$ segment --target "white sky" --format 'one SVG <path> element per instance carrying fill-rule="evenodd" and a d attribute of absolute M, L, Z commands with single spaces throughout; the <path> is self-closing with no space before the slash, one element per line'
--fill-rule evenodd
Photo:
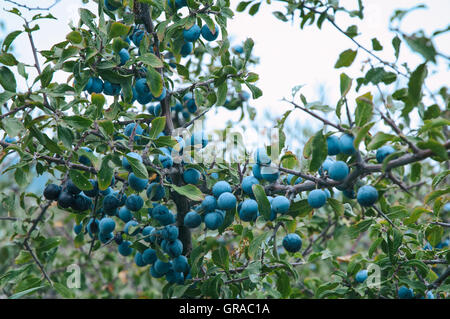
<path fill-rule="evenodd" d="M 257 125 L 261 128 L 270 127 L 273 122 L 267 115 L 277 118 L 293 107 L 280 101 L 284 97 L 290 98 L 291 88 L 302 83 L 306 86 L 301 91 L 311 102 L 321 99 L 320 89 L 322 89 L 324 101 L 334 108 L 339 97 L 339 73 L 344 72 L 352 78 L 364 75 L 360 71 L 360 62 L 368 57 L 359 49 L 357 59 L 350 68 L 333 69 L 339 53 L 348 48 L 355 49 L 355 45 L 325 21 L 321 31 L 314 25 L 300 29 L 298 18 L 294 23 L 278 21 L 271 13 L 276 10 L 284 12 L 282 5 L 276 2 L 269 6 L 263 1 L 259 13 L 252 17 L 245 13 L 236 13 L 235 18 L 228 23 L 233 46 L 251 36 L 255 43 L 254 53 L 261 61 L 253 70 L 261 76 L 257 84 L 263 91 L 263 97 L 249 102 L 257 111 L 257 120 L 252 123 L 246 119 L 244 125 Z M 350 24 L 357 24 L 360 35 L 356 39 L 367 47 L 371 49 L 371 39 L 376 36 L 386 50 L 376 53 L 383 59 L 394 61 L 394 57 L 391 42 L 394 35 L 388 31 L 388 23 L 391 13 L 397 8 L 409 8 L 421 3 L 426 3 L 429 9 L 413 11 L 403 20 L 402 29 L 406 34 L 423 28 L 427 34 L 437 29 L 444 29 L 449 23 L 450 1 L 443 0 L 416 1 L 412 0 L 365 0 L 365 19 L 363 24 L 356 19 L 351 20 L 341 13 L 335 21 L 345 30 Z M 40 22 L 41 29 L 33 34 L 39 50 L 48 49 L 54 44 L 65 39 L 65 35 L 69 32 L 68 21 L 78 22 L 78 8 L 82 5 L 81 1 L 63 0 L 50 11 L 58 20 L 44 20 Z M 231 112 L 221 107 L 209 112 L 205 125 L 207 131 L 223 128 L 227 120 L 236 120 L 241 116 L 239 111 Z M 440 59 L 438 66 L 430 66 L 438 71 L 427 80 L 427 86 L 432 90 L 448 84 L 449 72 L 444 60 Z M 320 123 L 296 109 L 290 116 L 288 124 L 297 131 L 308 126 L 319 127 Z M 32 64 L 32 57 L 26 35 L 21 35 L 15 42 L 15 53 L 20 61 Z M 412 52 L 402 43 L 400 54 L 400 62 L 407 62 L 412 69 L 422 62 L 422 57 Z M 1 19 L 5 21 L 7 33 L 20 28 L 23 23 L 20 19 L 9 13 L 1 13 Z M 448 33 L 438 38 L 439 42 L 435 44 L 439 52 L 450 54 L 450 36 Z M 302 148 L 299 136 L 288 136 L 287 144 L 295 148 Z M 245 137 L 246 143 L 262 141 L 261 135 L 255 131 Z M 30 6 L 37 5 L 44 7 L 54 0 L 28 1 L 21 0 Z M 355 97 L 368 91 L 368 88 L 363 88 L 356 94 L 349 94 L 349 104 L 353 107 Z M 341 4 L 357 7 L 357 0 L 345 0 Z M 64 82 L 67 74 L 53 78 Z M 235 9 L 239 1 L 232 0 L 232 8 Z M 96 12 L 96 6 L 92 3 L 87 6 Z M 5 8 L 11 8 L 10 4 L 3 1 Z M 392 93 L 394 89 L 390 87 L 387 92 Z M 251 133 L 247 126 L 246 133 Z M 371 91 L 376 96 L 376 90 Z"/>

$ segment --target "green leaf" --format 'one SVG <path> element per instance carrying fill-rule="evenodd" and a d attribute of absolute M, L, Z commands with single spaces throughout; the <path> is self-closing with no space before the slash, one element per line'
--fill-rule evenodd
<path fill-rule="evenodd" d="M 285 15 L 282 12 L 278 11 L 274 11 L 276 12 L 272 12 L 275 17 L 280 20 L 284 22 L 287 22 L 288 20 Z"/>
<path fill-rule="evenodd" d="M 429 38 L 421 36 L 420 37 L 414 36 L 415 35 L 411 36 L 404 35 L 404 38 L 412 50 L 422 55 L 425 59 L 433 62 L 436 63 L 436 57 L 437 53 L 432 42 Z"/>
<path fill-rule="evenodd" d="M 252 98 L 255 99 L 256 99 L 263 95 L 263 92 L 259 88 L 254 85 L 249 83 L 246 80 L 245 83 L 250 90 L 252 94 Z"/>
<path fill-rule="evenodd" d="M 150 139 L 154 139 L 164 130 L 166 122 L 166 118 L 164 117 L 158 117 L 154 119 L 153 119 L 151 123 L 151 128 L 149 133 L 149 137 Z"/>
<path fill-rule="evenodd" d="M 379 39 L 373 38 L 372 39 L 372 46 L 374 51 L 381 51 L 383 48 L 379 41 L 377 40 Z"/>
<path fill-rule="evenodd" d="M 118 36 L 124 36 L 128 34 L 130 30 L 131 27 L 123 24 L 119 22 L 113 22 L 109 34 L 110 38 L 114 38 Z"/>
<path fill-rule="evenodd" d="M 72 145 L 74 138 L 73 132 L 69 128 L 59 125 L 57 125 L 57 131 L 58 139 L 63 143 L 66 148 L 70 149 L 72 146 Z"/>
<path fill-rule="evenodd" d="M 19 299 L 23 297 L 24 296 L 36 291 L 45 287 L 47 286 L 43 285 L 41 286 L 35 287 L 19 292 L 8 297 L 8 299 Z"/>
<path fill-rule="evenodd" d="M 431 140 L 425 142 L 421 141 L 417 143 L 417 146 L 421 149 L 428 149 L 432 150 L 434 154 L 438 157 L 438 159 L 442 161 L 446 161 L 448 158 L 447 151 L 445 147 L 445 146 L 434 140 L 429 139 Z"/>
<path fill-rule="evenodd" d="M 340 78 L 340 89 L 341 97 L 345 97 L 349 91 L 352 85 L 352 79 L 345 74 L 346 73 L 341 73 Z"/>
<path fill-rule="evenodd" d="M 435 189 L 439 183 L 445 179 L 450 173 L 450 170 L 445 170 L 445 171 L 438 173 L 433 179 L 432 184 L 432 188 Z"/>
<path fill-rule="evenodd" d="M 42 88 L 46 88 L 50 83 L 53 77 L 54 71 L 50 64 L 48 64 L 41 73 L 40 78 Z"/>
<path fill-rule="evenodd" d="M 1 66 L 0 69 L 0 84 L 6 91 L 15 92 L 16 92 L 16 86 L 17 86 L 15 78 L 13 73 L 9 68 L 5 66 Z"/>
<path fill-rule="evenodd" d="M 66 35 L 66 39 L 70 41 L 73 44 L 80 44 L 82 42 L 83 38 L 80 32 L 79 32 L 75 30 Z"/>
<path fill-rule="evenodd" d="M 70 126 L 74 127 L 74 128 L 82 130 L 88 128 L 92 125 L 93 121 L 91 119 L 77 115 L 72 115 L 74 116 L 66 116 L 62 118 L 64 122 L 65 122 Z"/>
<path fill-rule="evenodd" d="M 339 216 L 343 216 L 344 214 L 345 209 L 344 206 L 341 201 L 337 200 L 333 198 L 328 198 L 327 201 L 336 213 Z"/>
<path fill-rule="evenodd" d="M 439 244 L 441 240 L 444 233 L 444 231 L 442 227 L 438 225 L 434 225 L 428 228 L 427 228 L 425 233 L 426 235 L 426 237 L 429 242 L 433 247 Z"/>
<path fill-rule="evenodd" d="M 186 197 L 194 201 L 202 201 L 204 198 L 204 194 L 194 185 L 190 184 L 182 186 L 177 186 L 173 184 L 168 185 L 173 188 L 173 190 L 180 194 L 181 195 Z"/>
<path fill-rule="evenodd" d="M 339 56 L 339 57 L 334 67 L 337 68 L 346 67 L 350 66 L 353 62 L 356 56 L 357 52 L 350 49 L 343 51 Z"/>
<path fill-rule="evenodd" d="M 13 55 L 9 53 L 5 53 L 5 52 L 0 54 L 0 63 L 9 66 L 13 66 L 18 64 L 18 62 L 14 56 L 15 55 Z"/>
<path fill-rule="evenodd" d="M 71 169 L 69 172 L 69 175 L 74 184 L 80 189 L 84 191 L 85 190 L 91 190 L 94 188 L 93 187 L 88 178 L 85 177 L 80 171 Z"/>
<path fill-rule="evenodd" d="M 4 129 L 10 137 L 15 137 L 21 132 L 25 129 L 22 122 L 18 118 L 10 117 L 6 117 L 8 118 L 4 118 L 1 122 Z"/>
<path fill-rule="evenodd" d="M 105 190 L 110 186 L 114 173 L 114 172 L 113 168 L 109 166 L 109 161 L 112 157 L 107 155 L 103 158 L 100 169 L 98 173 L 98 184 L 99 190 Z"/>
<path fill-rule="evenodd" d="M 159 97 L 162 93 L 163 89 L 163 81 L 160 74 L 156 70 L 152 68 L 148 68 L 147 75 L 147 83 L 153 96 L 155 97 Z"/>
<path fill-rule="evenodd" d="M 222 245 L 217 249 L 212 252 L 212 259 L 214 263 L 215 264 L 220 267 L 221 267 L 227 271 L 229 270 L 229 256 L 228 251 L 225 247 L 225 246 Z"/>
<path fill-rule="evenodd" d="M 155 55 L 151 53 L 146 53 L 138 57 L 137 61 L 143 62 L 145 65 L 150 66 L 154 68 L 159 68 L 163 67 L 163 62 Z"/>
<path fill-rule="evenodd" d="M 12 43 L 22 32 L 23 31 L 17 30 L 8 34 L 3 41 L 2 46 L 2 51 L 7 52 Z"/>
<path fill-rule="evenodd" d="M 424 199 L 426 204 L 427 204 L 439 197 L 448 193 L 450 193 L 450 187 L 448 187 L 448 188 L 440 190 L 437 190 L 430 193 Z"/>
<path fill-rule="evenodd" d="M 270 203 L 265 193 L 264 187 L 263 186 L 258 184 L 254 184 L 252 187 L 253 193 L 258 204 L 258 209 L 260 213 L 264 218 L 266 220 L 270 220 L 270 216 L 271 212 Z"/>
<path fill-rule="evenodd" d="M 327 144 L 325 136 L 323 134 L 323 130 L 319 130 L 314 136 L 311 144 L 312 152 L 312 158 L 309 164 L 309 170 L 312 171 L 317 171 L 320 167 L 325 159 L 326 159 L 328 152 L 327 148 Z"/>
<path fill-rule="evenodd" d="M 413 106 L 417 105 L 420 101 L 421 100 L 421 96 L 422 86 L 427 75 L 427 68 L 425 63 L 420 65 L 412 72 L 412 73 L 408 83 L 408 95 L 411 102 Z"/>
<path fill-rule="evenodd" d="M 392 41 L 392 45 L 393 45 L 395 52 L 395 56 L 397 60 L 399 56 L 399 54 L 401 42 L 400 38 L 397 36 L 395 36 Z"/>
<path fill-rule="evenodd" d="M 125 155 L 131 167 L 133 172 L 136 176 L 137 177 L 143 179 L 148 179 L 148 172 L 145 166 L 139 159 Z"/>
<path fill-rule="evenodd" d="M 58 293 L 63 297 L 68 299 L 72 299 L 75 298 L 75 293 L 70 289 L 66 286 L 58 282 L 54 282 L 54 284 L 53 286 Z"/>
<path fill-rule="evenodd" d="M 282 298 L 286 298 L 290 295 L 291 291 L 290 279 L 286 272 L 277 272 L 277 276 L 276 285 L 277 289 L 281 294 Z"/>
<path fill-rule="evenodd" d="M 374 150 L 379 148 L 389 141 L 393 141 L 396 137 L 395 135 L 383 133 L 384 132 L 377 132 L 373 138 L 371 140 L 367 147 L 368 150 Z"/>
<path fill-rule="evenodd" d="M 313 211 L 313 208 L 308 204 L 307 199 L 301 199 L 303 200 L 296 201 L 291 203 L 289 210 L 287 214 L 295 218 L 295 217 L 299 216 L 302 217 L 307 215 Z"/>
<path fill-rule="evenodd" d="M 356 136 L 354 140 L 354 145 L 355 149 L 359 149 L 359 145 L 363 139 L 367 136 L 369 131 L 375 123 L 376 122 L 371 122 L 364 125 L 364 126 L 359 129 L 358 130 Z"/>
<path fill-rule="evenodd" d="M 414 223 L 419 219 L 422 214 L 427 213 L 431 213 L 433 212 L 423 207 L 415 207 L 410 216 L 403 221 L 406 225 Z"/>
<path fill-rule="evenodd" d="M 373 113 L 373 99 L 372 94 L 369 92 L 365 94 L 356 98 L 357 108 L 356 106 L 355 115 L 355 122 L 356 126 L 361 127 L 362 127 L 368 122 L 371 120 Z"/>

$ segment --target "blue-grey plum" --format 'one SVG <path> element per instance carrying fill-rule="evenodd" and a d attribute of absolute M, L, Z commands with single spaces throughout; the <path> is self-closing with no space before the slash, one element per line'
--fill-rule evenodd
<path fill-rule="evenodd" d="M 255 184 L 259 184 L 259 182 L 257 178 L 253 176 L 247 176 L 243 178 L 242 182 L 241 187 L 244 192 L 249 195 L 253 195 L 253 191 L 252 186 Z"/>
<path fill-rule="evenodd" d="M 158 201 L 165 197 L 165 190 L 163 186 L 159 183 L 153 182 L 148 187 L 146 191 L 147 196 L 150 200 L 154 201 Z"/>
<path fill-rule="evenodd" d="M 376 153 L 376 159 L 378 163 L 382 163 L 386 157 L 395 152 L 395 150 L 392 146 L 386 145 L 379 148 Z"/>
<path fill-rule="evenodd" d="M 139 211 L 143 206 L 144 202 L 142 198 L 139 195 L 133 194 L 127 198 L 125 205 L 130 211 Z"/>
<path fill-rule="evenodd" d="M 377 201 L 378 197 L 378 191 L 373 186 L 369 185 L 365 185 L 360 188 L 359 189 L 357 193 L 357 200 L 360 205 L 365 206 L 370 206 L 374 204 Z"/>
<path fill-rule="evenodd" d="M 197 24 L 193 24 L 189 29 L 184 29 L 183 32 L 183 36 L 185 41 L 189 42 L 193 42 L 197 40 L 200 36 L 200 32 L 201 32 L 200 28 Z"/>
<path fill-rule="evenodd" d="M 258 205 L 256 201 L 252 199 L 247 199 L 242 202 L 242 203 L 239 210 L 239 215 L 240 219 L 247 222 L 256 220 L 258 213 Z"/>
<path fill-rule="evenodd" d="M 157 258 L 156 252 L 155 250 L 151 248 L 147 248 L 142 254 L 142 258 L 145 263 L 148 264 L 153 264 L 156 262 Z"/>
<path fill-rule="evenodd" d="M 347 134 L 343 134 L 339 139 L 339 149 L 340 153 L 343 153 L 347 155 L 351 155 L 355 152 L 354 143 L 353 145 L 354 140 L 354 136 Z"/>
<path fill-rule="evenodd" d="M 189 168 L 183 172 L 183 178 L 185 183 L 190 184 L 196 184 L 199 182 L 201 175 L 201 174 L 198 170 L 193 168 Z"/>
<path fill-rule="evenodd" d="M 182 255 L 180 255 L 172 260 L 172 262 L 173 270 L 177 272 L 186 272 L 189 270 L 189 266 L 188 261 L 186 257 Z"/>
<path fill-rule="evenodd" d="M 208 24 L 204 24 L 201 29 L 201 34 L 204 39 L 208 41 L 212 41 L 216 40 L 219 34 L 219 27 L 216 23 L 214 30 L 212 30 L 206 25 Z"/>
<path fill-rule="evenodd" d="M 332 135 L 326 138 L 327 143 L 328 155 L 330 155 L 330 156 L 339 154 L 340 150 L 339 138 L 337 136 L 333 135 Z"/>
<path fill-rule="evenodd" d="M 360 270 L 356 275 L 355 278 L 358 283 L 362 283 L 367 279 L 368 275 L 368 272 L 365 268 L 364 270 Z"/>
<path fill-rule="evenodd" d="M 229 210 L 235 208 L 236 206 L 237 201 L 235 196 L 232 193 L 228 192 L 224 192 L 219 196 L 217 200 L 218 208 L 222 210 Z"/>
<path fill-rule="evenodd" d="M 114 220 L 112 218 L 108 217 L 105 217 L 101 219 L 99 223 L 99 229 L 101 233 L 110 233 L 114 231 L 116 225 Z"/>
<path fill-rule="evenodd" d="M 148 184 L 148 179 L 143 179 L 138 177 L 132 172 L 131 172 L 128 177 L 128 182 L 130 187 L 135 190 L 135 191 L 140 192 L 146 188 Z"/>
<path fill-rule="evenodd" d="M 288 212 L 290 207 L 290 201 L 284 196 L 276 196 L 272 201 L 271 206 L 276 213 L 284 214 Z"/>
<path fill-rule="evenodd" d="M 229 183 L 225 181 L 219 181 L 213 185 L 212 190 L 213 195 L 217 198 L 223 193 L 232 191 L 231 187 Z"/>
<path fill-rule="evenodd" d="M 58 199 L 61 192 L 61 187 L 55 184 L 48 184 L 45 188 L 43 193 L 44 197 L 48 200 L 56 200 Z"/>
<path fill-rule="evenodd" d="M 316 190 L 312 190 L 308 195 L 307 200 L 309 205 L 314 208 L 319 208 L 325 205 L 326 201 L 326 195 L 324 191 L 320 189 L 314 189 Z"/>
<path fill-rule="evenodd" d="M 119 253 L 123 256 L 127 256 L 131 255 L 134 249 L 131 247 L 130 247 L 132 243 L 129 241 L 123 241 L 118 247 L 118 249 Z"/>
<path fill-rule="evenodd" d="M 286 235 L 283 239 L 282 243 L 284 248 L 289 252 L 293 253 L 297 252 L 301 249 L 302 245 L 302 241 L 299 235 L 295 234 L 296 233 L 293 233 Z"/>
<path fill-rule="evenodd" d="M 197 212 L 193 211 L 191 211 L 186 214 L 184 218 L 184 225 L 189 228 L 194 228 L 198 227 L 201 223 L 202 222 L 201 217 Z"/>
<path fill-rule="evenodd" d="M 329 170 L 329 174 L 330 178 L 337 181 L 341 181 L 345 179 L 348 176 L 349 172 L 349 168 L 347 164 L 345 162 L 341 161 L 336 161 L 330 166 Z"/>
<path fill-rule="evenodd" d="M 217 201 L 215 197 L 210 195 L 207 195 L 201 204 L 202 209 L 206 212 L 210 212 L 215 210 L 217 207 Z"/>

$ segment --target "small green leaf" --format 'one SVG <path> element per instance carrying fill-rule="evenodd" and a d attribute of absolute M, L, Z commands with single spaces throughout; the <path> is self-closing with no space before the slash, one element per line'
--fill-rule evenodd
<path fill-rule="evenodd" d="M 149 137 L 150 139 L 154 139 L 157 138 L 160 133 L 164 130 L 166 122 L 166 118 L 164 117 L 158 117 L 154 119 L 153 119 L 151 123 L 151 128 L 149 133 Z"/>
<path fill-rule="evenodd" d="M 177 186 L 173 184 L 168 185 L 173 188 L 173 190 L 182 195 L 194 201 L 201 201 L 205 198 L 204 197 L 203 193 L 194 185 L 190 184 L 182 186 Z"/>
<path fill-rule="evenodd" d="M 350 66 L 353 62 L 356 56 L 357 52 L 350 49 L 343 51 L 339 56 L 339 57 L 334 67 L 337 68 L 346 67 Z"/>
<path fill-rule="evenodd" d="M 271 212 L 270 203 L 265 193 L 264 187 L 263 186 L 258 184 L 254 184 L 252 187 L 253 193 L 258 204 L 258 209 L 260 213 L 265 219 L 266 220 L 270 220 L 270 216 Z"/>
<path fill-rule="evenodd" d="M 69 175 L 74 184 L 80 189 L 84 191 L 91 190 L 93 189 L 93 187 L 88 178 L 85 177 L 80 171 L 71 169 L 69 172 Z"/>

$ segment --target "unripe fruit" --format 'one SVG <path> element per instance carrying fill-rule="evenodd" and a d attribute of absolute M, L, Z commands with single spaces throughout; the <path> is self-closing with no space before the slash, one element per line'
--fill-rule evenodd
<path fill-rule="evenodd" d="M 386 157 L 395 152 L 395 150 L 392 146 L 386 145 L 379 148 L 376 153 L 376 158 L 378 163 L 382 163 Z"/>
<path fill-rule="evenodd" d="M 275 212 L 276 213 L 284 214 L 288 212 L 290 207 L 290 203 L 288 199 L 284 196 L 276 196 L 272 201 L 271 206 Z"/>
<path fill-rule="evenodd" d="M 211 30 L 207 25 L 208 24 L 204 24 L 201 29 L 201 34 L 204 39 L 208 41 L 212 41 L 216 40 L 219 34 L 219 28 L 217 24 L 215 24 L 215 30 Z"/>
<path fill-rule="evenodd" d="M 337 136 L 333 135 L 332 135 L 328 137 L 327 138 L 326 142 L 327 140 L 328 155 L 330 155 L 330 156 L 339 154 L 340 150 L 339 142 L 339 138 Z"/>
<path fill-rule="evenodd" d="M 358 283 L 362 283 L 367 279 L 368 275 L 368 272 L 365 268 L 364 270 L 360 270 L 356 275 L 355 278 Z"/>
<path fill-rule="evenodd" d="M 244 192 L 249 195 L 253 195 L 253 191 L 252 186 L 255 184 L 259 184 L 259 182 L 257 178 L 253 176 L 247 176 L 243 178 L 242 182 L 241 187 Z"/>
<path fill-rule="evenodd" d="M 154 182 L 149 185 L 146 192 L 148 198 L 153 201 L 158 201 L 165 197 L 165 190 L 163 186 L 159 183 Z M 153 192 L 153 196 L 152 194 Z"/>
<path fill-rule="evenodd" d="M 337 181 L 341 181 L 345 179 L 349 173 L 349 169 L 346 163 L 342 161 L 336 161 L 330 166 L 329 173 L 330 178 Z"/>
<path fill-rule="evenodd" d="M 354 140 L 354 138 L 353 136 L 348 134 L 343 134 L 339 139 L 339 148 L 340 152 L 348 155 L 352 155 L 355 151 L 355 149 L 353 144 Z"/>
<path fill-rule="evenodd" d="M 197 24 L 193 24 L 189 29 L 184 29 L 183 32 L 183 36 L 186 42 L 193 42 L 197 40 L 200 36 L 200 32 L 201 32 L 200 28 Z"/>
<path fill-rule="evenodd" d="M 365 206 L 370 206 L 374 204 L 377 201 L 378 197 L 378 191 L 374 187 L 369 185 L 365 185 L 358 190 L 357 196 L 357 200 L 360 205 Z"/>
<path fill-rule="evenodd" d="M 200 173 L 197 169 L 191 168 L 189 168 L 183 172 L 183 178 L 186 184 L 196 184 L 199 182 L 201 174 Z"/>
<path fill-rule="evenodd" d="M 299 235 L 292 233 L 293 234 L 289 234 L 284 237 L 282 243 L 284 248 L 289 252 L 294 253 L 300 250 L 302 246 L 302 241 Z"/>
<path fill-rule="evenodd" d="M 219 181 L 213 185 L 212 191 L 213 195 L 217 198 L 223 193 L 227 192 L 231 193 L 232 191 L 231 187 L 229 183 L 225 181 Z"/>
<path fill-rule="evenodd" d="M 133 216 L 130 210 L 125 207 L 120 208 L 120 209 L 118 214 L 120 219 L 126 223 L 130 221 L 131 220 Z"/>
<path fill-rule="evenodd" d="M 123 241 L 118 247 L 118 249 L 119 253 L 123 256 L 127 256 L 131 255 L 134 249 L 130 247 L 132 243 L 129 241 Z"/>
<path fill-rule="evenodd" d="M 210 195 L 209 195 L 205 197 L 201 204 L 202 209 L 206 212 L 210 212 L 214 211 L 217 207 L 217 201 L 215 197 Z"/>
<path fill-rule="evenodd" d="M 186 214 L 184 220 L 184 225 L 189 228 L 194 228 L 198 227 L 201 223 L 202 222 L 201 217 L 197 212 L 191 211 Z"/>
<path fill-rule="evenodd" d="M 236 202 L 237 202 L 236 198 L 232 193 L 228 192 L 223 192 L 218 198 L 217 202 L 218 204 L 218 208 L 224 210 L 228 210 L 232 209 L 236 207 Z"/>
<path fill-rule="evenodd" d="M 324 191 L 320 189 L 318 189 L 311 191 L 308 195 L 307 200 L 309 205 L 314 208 L 319 208 L 325 205 L 326 201 L 326 195 Z"/>
<path fill-rule="evenodd" d="M 48 200 L 57 200 L 61 192 L 61 187 L 55 184 L 48 184 L 45 188 L 43 193 L 44 197 Z"/>
<path fill-rule="evenodd" d="M 136 177 L 136 176 L 133 172 L 129 174 L 128 179 L 129 186 L 133 189 L 138 192 L 140 192 L 146 188 L 148 184 L 148 181 L 149 180 Z"/>

